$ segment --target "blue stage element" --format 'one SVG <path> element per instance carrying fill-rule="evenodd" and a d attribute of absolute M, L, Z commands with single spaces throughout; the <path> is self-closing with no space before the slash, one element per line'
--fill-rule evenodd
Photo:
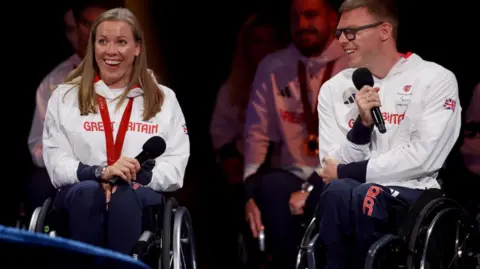
<path fill-rule="evenodd" d="M 53 238 L 43 234 L 7 227 L 0 225 L 0 267 L 5 269 L 32 268 L 58 269 L 62 268 L 69 269 L 75 269 L 79 268 L 94 269 L 118 268 L 127 269 L 151 269 L 141 261 L 138 261 L 127 255 L 87 244 L 59 237 Z"/>

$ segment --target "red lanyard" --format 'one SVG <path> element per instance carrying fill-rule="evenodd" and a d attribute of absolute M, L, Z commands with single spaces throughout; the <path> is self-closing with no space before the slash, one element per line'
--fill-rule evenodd
<path fill-rule="evenodd" d="M 132 109 L 133 98 L 129 98 L 127 106 L 123 114 L 115 141 L 114 143 L 113 136 L 113 127 L 110 118 L 105 98 L 101 96 L 98 96 L 97 99 L 101 116 L 102 118 L 104 129 L 106 141 L 107 165 L 112 165 L 120 158 L 126 133 L 127 131 Z"/>

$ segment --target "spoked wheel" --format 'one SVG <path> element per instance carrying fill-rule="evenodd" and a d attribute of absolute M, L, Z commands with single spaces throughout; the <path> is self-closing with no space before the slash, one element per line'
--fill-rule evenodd
<path fill-rule="evenodd" d="M 172 240 L 172 228 L 174 219 L 172 219 L 179 207 L 178 202 L 173 198 L 169 198 L 166 202 L 164 209 L 164 214 L 162 232 L 162 242 L 161 246 L 162 250 L 161 261 L 161 269 L 167 269 L 172 268 L 173 249 Z"/>
<path fill-rule="evenodd" d="M 420 212 L 416 219 L 412 229 L 408 238 L 406 254 L 407 255 L 406 260 L 407 269 L 416 269 L 420 268 L 421 261 L 424 254 L 423 252 L 424 248 L 427 243 L 427 236 L 430 226 L 441 211 L 445 209 L 456 208 L 461 208 L 456 202 L 452 200 L 447 198 L 442 197 L 434 199 L 427 204 Z M 452 233 L 445 233 L 445 237 Z M 422 267 L 425 268 L 430 268 L 428 267 Z M 440 268 L 434 268 L 437 269 L 442 269 Z"/>
<path fill-rule="evenodd" d="M 197 269 L 196 258 L 196 251 L 192 223 L 190 215 L 188 211 L 185 207 L 181 207 L 177 209 L 174 215 L 173 240 L 173 269 Z"/>
<path fill-rule="evenodd" d="M 48 213 L 52 207 L 53 203 L 53 199 L 51 198 L 47 198 L 49 199 L 46 199 L 41 207 L 37 207 L 34 211 L 29 225 L 29 230 L 33 232 L 42 233 L 48 233 L 48 226 L 46 231 L 45 229 L 46 220 Z"/>
<path fill-rule="evenodd" d="M 391 234 L 386 234 L 373 244 L 369 249 L 365 263 L 365 269 L 387 269 L 404 268 L 402 262 L 402 258 L 406 257 L 402 254 L 402 242 L 399 236 Z"/>
<path fill-rule="evenodd" d="M 196 255 L 191 218 L 187 209 L 178 205 L 177 201 L 173 198 L 167 199 L 163 208 L 163 218 L 161 232 L 144 231 L 134 248 L 133 257 L 143 261 L 148 264 L 153 268 L 170 269 L 196 269 Z"/>
<path fill-rule="evenodd" d="M 318 249 L 321 249 L 320 242 L 317 242 L 319 237 L 315 218 L 313 218 L 308 226 L 300 244 L 299 251 L 297 255 L 296 265 L 296 269 L 308 269 L 323 268 L 324 258 L 322 254 L 325 254 Z"/>
<path fill-rule="evenodd" d="M 480 256 L 478 245 L 479 245 L 477 228 L 474 220 L 466 211 L 460 208 L 448 208 L 441 211 L 433 220 L 428 229 L 422 256 L 420 263 L 420 269 L 452 269 L 477 268 Z"/>

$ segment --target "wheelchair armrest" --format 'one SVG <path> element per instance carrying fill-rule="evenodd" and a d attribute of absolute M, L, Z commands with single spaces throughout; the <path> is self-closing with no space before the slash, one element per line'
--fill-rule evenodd
<path fill-rule="evenodd" d="M 376 265 L 378 255 L 379 256 L 382 256 L 379 253 L 389 248 L 393 248 L 395 243 L 396 242 L 400 242 L 400 237 L 396 235 L 390 234 L 386 234 L 378 240 L 369 248 L 365 262 L 365 269 L 373 269 L 378 268 Z"/>

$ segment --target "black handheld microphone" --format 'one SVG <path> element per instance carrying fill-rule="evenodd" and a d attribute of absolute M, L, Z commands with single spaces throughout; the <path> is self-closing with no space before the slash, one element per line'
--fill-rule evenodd
<path fill-rule="evenodd" d="M 159 136 L 155 136 L 150 138 L 143 144 L 142 151 L 135 157 L 139 162 L 141 166 L 147 161 L 158 157 L 164 153 L 166 149 L 166 143 L 164 139 Z M 109 180 L 109 183 L 112 185 L 116 184 L 118 180 L 122 180 L 120 177 L 116 176 Z"/>
<path fill-rule="evenodd" d="M 357 68 L 359 69 L 355 70 L 352 76 L 352 80 L 357 90 L 359 90 L 364 86 L 369 85 L 367 86 L 373 87 L 374 83 L 373 77 L 370 71 L 366 68 Z M 371 111 L 372 117 L 375 125 L 382 134 L 386 132 L 386 130 L 385 123 L 383 118 L 379 107 L 374 107 Z"/>

